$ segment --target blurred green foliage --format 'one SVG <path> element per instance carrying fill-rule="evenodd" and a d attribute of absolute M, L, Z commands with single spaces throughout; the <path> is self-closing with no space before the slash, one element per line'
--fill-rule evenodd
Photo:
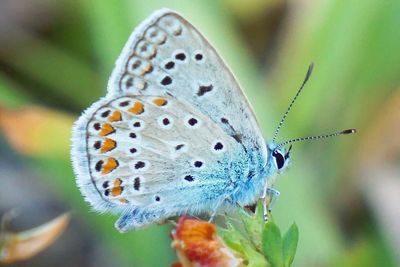
<path fill-rule="evenodd" d="M 278 141 L 303 135 L 331 132 L 340 128 L 359 128 L 360 135 L 328 141 L 294 145 L 293 167 L 279 179 L 276 186 L 282 193 L 274 209 L 275 220 L 281 229 L 287 229 L 295 220 L 301 233 L 294 266 L 395 266 L 399 258 L 386 230 L 374 211 L 356 179 L 357 173 L 354 154 L 364 134 L 381 108 L 399 86 L 400 68 L 400 1 L 393 0 L 381 1 L 372 0 L 358 1 L 259 1 L 201 0 L 189 1 L 140 1 L 136 0 L 102 1 L 87 0 L 79 1 L 62 0 L 58 1 L 43 0 L 50 8 L 52 20 L 34 30 L 29 27 L 16 27 L 8 40 L 0 43 L 0 103 L 2 108 L 24 107 L 35 104 L 71 114 L 71 118 L 77 118 L 80 112 L 105 93 L 107 80 L 116 59 L 133 28 L 154 10 L 163 7 L 177 10 L 198 27 L 217 49 L 237 76 L 254 108 L 266 138 L 270 137 L 290 99 L 300 84 L 311 60 L 315 63 L 314 73 L 304 92 L 283 128 Z M 49 183 L 60 198 L 77 210 L 75 214 L 87 222 L 100 242 L 105 243 L 118 266 L 166 266 L 175 260 L 170 244 L 168 226 L 153 226 L 148 229 L 121 235 L 112 227 L 116 217 L 91 213 L 76 187 L 69 159 L 69 147 L 65 147 L 64 155 L 55 157 L 51 155 L 31 155 L 25 160 L 29 166 L 43 177 L 43 183 Z M 258 42 L 254 49 L 252 43 Z"/>

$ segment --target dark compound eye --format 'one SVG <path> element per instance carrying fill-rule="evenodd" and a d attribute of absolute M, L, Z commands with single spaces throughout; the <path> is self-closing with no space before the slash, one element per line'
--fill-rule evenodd
<path fill-rule="evenodd" d="M 284 166 L 285 160 L 285 159 L 281 152 L 277 150 L 274 150 L 272 154 L 273 158 L 274 157 L 276 164 L 278 168 L 279 169 L 280 169 Z"/>

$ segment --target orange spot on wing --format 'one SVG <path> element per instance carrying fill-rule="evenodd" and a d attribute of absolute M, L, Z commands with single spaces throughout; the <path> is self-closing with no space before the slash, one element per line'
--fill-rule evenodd
<path fill-rule="evenodd" d="M 107 162 L 102 166 L 102 171 L 100 172 L 104 175 L 109 173 L 119 166 L 119 164 L 117 160 L 113 158 L 108 158 Z"/>
<path fill-rule="evenodd" d="M 110 134 L 115 132 L 115 129 L 110 125 L 112 124 L 106 123 L 102 125 L 101 129 L 99 134 L 102 136 L 106 136 Z"/>
<path fill-rule="evenodd" d="M 121 195 L 122 191 L 122 187 L 120 186 L 116 187 L 113 187 L 111 193 L 111 195 L 115 197 L 116 196 L 117 196 Z"/>
<path fill-rule="evenodd" d="M 130 112 L 134 114 L 140 114 L 144 112 L 144 106 L 142 102 L 138 101 L 136 101 L 133 106 L 129 109 L 127 110 Z"/>
<path fill-rule="evenodd" d="M 122 180 L 119 178 L 118 178 L 114 180 L 114 187 L 118 187 L 122 184 Z"/>
<path fill-rule="evenodd" d="M 153 103 L 158 106 L 164 106 L 169 102 L 165 99 L 163 98 L 157 98 L 153 100 Z"/>
<path fill-rule="evenodd" d="M 116 147 L 116 141 L 115 141 L 111 139 L 107 138 L 107 140 L 106 138 L 102 144 L 101 149 L 101 153 L 105 153 L 112 150 Z"/>
<path fill-rule="evenodd" d="M 150 64 L 149 64 L 145 66 L 144 65 L 143 72 L 146 73 L 152 72 L 153 68 L 154 67 Z"/>
<path fill-rule="evenodd" d="M 128 200 L 124 198 L 120 198 L 119 201 L 124 204 L 126 204 L 130 202 Z"/>
<path fill-rule="evenodd" d="M 122 116 L 120 111 L 114 111 L 108 118 L 109 121 L 112 122 L 120 121 L 122 120 Z"/>

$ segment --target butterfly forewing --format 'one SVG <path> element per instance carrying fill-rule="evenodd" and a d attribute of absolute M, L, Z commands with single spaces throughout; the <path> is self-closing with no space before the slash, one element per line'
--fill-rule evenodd
<path fill-rule="evenodd" d="M 174 96 L 184 98 L 222 128 L 233 138 L 249 151 L 258 151 L 265 156 L 265 144 L 251 107 L 231 72 L 215 50 L 201 34 L 187 21 L 175 12 L 166 10 L 156 12 L 136 29 L 130 38 L 118 60 L 109 83 L 109 93 L 113 95 L 126 94 L 162 94 L 167 92 Z"/>

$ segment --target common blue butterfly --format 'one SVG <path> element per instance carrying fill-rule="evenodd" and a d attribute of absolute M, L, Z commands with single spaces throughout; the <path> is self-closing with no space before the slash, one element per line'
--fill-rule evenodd
<path fill-rule="evenodd" d="M 164 9 L 155 12 L 134 30 L 117 61 L 108 84 L 108 94 L 88 108 L 74 125 L 71 154 L 78 185 L 85 198 L 96 211 L 111 212 L 121 215 L 115 225 L 118 230 L 122 232 L 147 226 L 181 214 L 217 213 L 238 206 L 244 206 L 255 203 L 260 197 L 265 198 L 268 192 L 277 193 L 270 187 L 276 174 L 282 171 L 290 163 L 289 151 L 285 151 L 284 145 L 300 140 L 327 137 L 331 135 L 291 140 L 281 144 L 275 144 L 275 138 L 294 101 L 290 105 L 274 135 L 273 141 L 266 144 L 249 103 L 231 72 L 216 51 L 192 25 L 174 11 Z M 332 135 L 349 133 L 354 130 L 347 130 Z M 306 80 L 312 71 L 310 67 Z"/>

